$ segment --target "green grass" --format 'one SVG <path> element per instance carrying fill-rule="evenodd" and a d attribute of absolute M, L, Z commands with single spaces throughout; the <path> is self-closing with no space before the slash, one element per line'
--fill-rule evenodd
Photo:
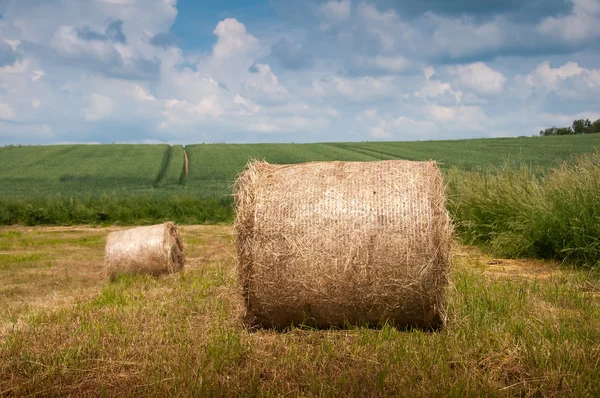
<path fill-rule="evenodd" d="M 170 149 L 169 145 L 73 145 L 26 147 L 10 147 L 0 148 L 0 197 L 15 197 L 54 196 L 58 195 L 71 196 L 96 195 L 105 192 L 115 192 L 131 194 L 151 190 L 154 183 L 158 181 Z"/>
<path fill-rule="evenodd" d="M 285 333 L 263 330 L 248 332 L 241 324 L 242 305 L 233 261 L 230 227 L 182 227 L 188 261 L 183 273 L 171 277 L 124 276 L 109 284 L 102 276 L 102 247 L 79 247 L 78 242 L 87 237 L 105 237 L 106 229 L 37 229 L 13 228 L 0 230 L 0 244 L 8 244 L 11 256 L 27 252 L 9 233 L 16 232 L 44 257 L 58 264 L 47 269 L 45 260 L 31 263 L 38 267 L 0 273 L 0 303 L 8 305 L 0 306 L 0 395 L 149 396 L 183 395 L 206 396 L 594 396 L 600 395 L 600 275 L 596 272 L 577 270 L 549 263 L 492 259 L 473 249 L 458 246 L 454 252 L 448 301 L 449 326 L 440 332 L 402 331 L 386 326 L 379 330 L 357 327 L 342 330 L 313 330 L 297 328 Z M 44 240 L 63 240 L 60 253 Z"/>
<path fill-rule="evenodd" d="M 579 156 L 574 163 L 565 163 L 560 167 L 544 172 L 528 166 L 512 167 L 508 165 L 484 173 L 453 171 L 449 173 L 450 189 L 450 209 L 454 217 L 457 230 L 466 241 L 485 245 L 501 256 L 550 258 L 578 263 L 584 266 L 600 267 L 600 152 Z"/>
<path fill-rule="evenodd" d="M 600 134 L 579 135 L 574 139 L 568 139 L 573 137 L 532 137 L 481 139 L 441 141 L 409 142 L 379 142 L 357 143 L 342 143 L 334 145 L 378 157 L 382 159 L 398 158 L 410 160 L 433 159 L 441 163 L 442 168 L 456 167 L 465 170 L 484 170 L 501 166 L 508 161 L 510 165 L 515 166 L 526 165 L 540 167 L 544 169 L 560 166 L 563 161 L 571 159 L 573 155 L 591 152 L 596 148 L 600 148 Z"/>

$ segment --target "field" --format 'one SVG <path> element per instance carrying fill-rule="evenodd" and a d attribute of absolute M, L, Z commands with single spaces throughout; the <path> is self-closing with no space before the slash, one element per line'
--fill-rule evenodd
<path fill-rule="evenodd" d="M 293 144 L 212 144 L 188 145 L 185 149 L 189 158 L 189 175 L 186 180 L 184 173 L 184 148 L 179 145 L 171 147 L 164 145 L 75 145 L 32 147 L 0 147 L 0 200 L 14 197 L 22 199 L 57 197 L 100 197 L 104 195 L 116 198 L 135 196 L 157 198 L 171 197 L 175 195 L 206 199 L 227 198 L 231 193 L 231 186 L 236 176 L 251 158 L 264 159 L 273 163 L 294 163 L 323 160 L 371 161 L 384 159 L 437 160 L 445 170 L 454 166 L 464 170 L 479 169 L 483 170 L 501 166 L 507 161 L 514 165 L 527 164 L 544 168 L 555 167 L 575 154 L 590 152 L 600 147 L 600 134 L 571 136 L 485 139 L 446 141 Z"/>
<path fill-rule="evenodd" d="M 403 331 L 388 327 L 378 330 L 358 327 L 345 330 L 310 330 L 298 328 L 286 333 L 263 330 L 249 333 L 240 323 L 241 304 L 237 289 L 231 226 L 183 226 L 182 233 L 186 247 L 187 263 L 184 272 L 176 276 L 156 278 L 141 276 L 122 277 L 110 284 L 102 273 L 103 249 L 107 232 L 118 228 L 0 227 L 0 396 L 44 395 L 109 396 L 133 395 L 264 396 L 410 396 L 599 396 L 600 387 L 600 273 L 574 269 L 550 262 L 504 259 L 487 256 L 476 249 L 456 244 L 454 248 L 448 308 L 450 319 L 447 329 L 439 332 Z"/>
<path fill-rule="evenodd" d="M 0 228 L 0 396 L 55 395 L 96 396 L 183 395 L 216 396 L 600 396 L 600 154 L 600 135 L 577 136 L 403 143 L 348 143 L 225 145 L 130 145 L 19 147 L 0 148 L 0 224 L 11 225 Z M 241 324 L 242 303 L 238 288 L 230 221 L 234 218 L 230 185 L 250 158 L 265 159 L 276 164 L 321 160 L 434 159 L 440 161 L 448 184 L 448 205 L 458 236 L 452 250 L 451 285 L 448 291 L 448 328 L 437 332 L 356 327 L 344 330 L 311 330 L 302 326 L 283 333 L 266 330 L 248 331 Z M 168 220 L 181 224 L 187 259 L 184 272 L 170 277 L 124 276 L 110 284 L 102 271 L 106 233 L 131 224 L 150 224 Z"/>

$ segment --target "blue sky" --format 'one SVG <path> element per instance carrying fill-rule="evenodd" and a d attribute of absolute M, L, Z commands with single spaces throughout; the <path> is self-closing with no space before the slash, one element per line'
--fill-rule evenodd
<path fill-rule="evenodd" d="M 196 143 L 201 142 L 297 142 L 449 139 L 533 135 L 552 125 L 565 126 L 579 118 L 600 119 L 600 0 L 416 1 L 384 0 L 286 0 L 206 2 L 183 0 L 0 0 L 0 145 L 23 144 L 138 142 Z"/>

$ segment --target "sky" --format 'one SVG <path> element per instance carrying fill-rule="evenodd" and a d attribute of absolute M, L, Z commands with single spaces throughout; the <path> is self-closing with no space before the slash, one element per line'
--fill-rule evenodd
<path fill-rule="evenodd" d="M 211 1 L 173 0 L 0 0 L 0 144 L 126 143 L 305 142 L 357 141 L 404 141 L 520 136 L 531 136 L 550 126 L 569 126 L 575 118 L 600 119 L 600 0 L 421 0 L 305 0 L 233 0 Z"/>

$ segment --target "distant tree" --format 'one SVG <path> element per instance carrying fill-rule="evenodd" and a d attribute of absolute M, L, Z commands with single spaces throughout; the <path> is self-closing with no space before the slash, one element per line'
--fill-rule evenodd
<path fill-rule="evenodd" d="M 562 127 L 557 129 L 557 135 L 570 135 L 575 134 L 572 128 L 570 127 Z"/>
<path fill-rule="evenodd" d="M 574 134 L 584 134 L 586 131 L 586 120 L 582 119 L 578 119 L 578 120 L 573 121 L 572 128 Z M 587 125 L 589 125 L 589 120 L 587 120 Z"/>
<path fill-rule="evenodd" d="M 600 133 L 600 119 L 593 122 L 588 119 L 579 119 L 573 121 L 572 126 L 568 127 L 558 127 L 554 126 L 540 131 L 540 136 L 568 135 L 579 134 L 583 134 Z"/>
<path fill-rule="evenodd" d="M 543 136 L 550 136 L 557 135 L 557 128 L 554 126 L 541 131 L 540 130 L 540 135 Z"/>
<path fill-rule="evenodd" d="M 600 133 L 600 118 L 592 123 L 591 123 L 588 134 L 589 133 Z"/>

